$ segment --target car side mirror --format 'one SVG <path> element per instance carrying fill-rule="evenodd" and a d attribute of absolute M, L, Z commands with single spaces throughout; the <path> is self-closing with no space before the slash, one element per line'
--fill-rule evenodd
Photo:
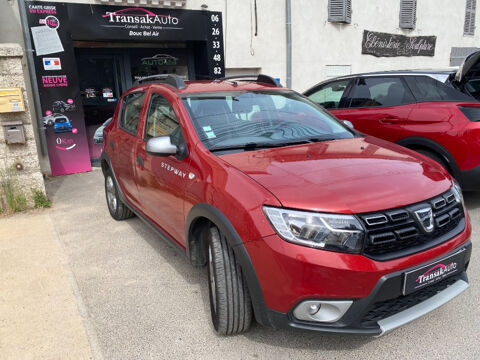
<path fill-rule="evenodd" d="M 354 126 L 353 123 L 349 122 L 351 121 L 345 120 L 341 120 L 343 124 L 347 126 L 349 128 L 353 130 L 354 130 Z"/>
<path fill-rule="evenodd" d="M 171 139 L 169 135 L 165 135 L 167 136 L 162 136 L 151 138 L 147 141 L 146 146 L 146 150 L 147 154 L 154 156 L 163 156 L 176 155 L 178 151 L 177 146 L 171 143 Z"/>

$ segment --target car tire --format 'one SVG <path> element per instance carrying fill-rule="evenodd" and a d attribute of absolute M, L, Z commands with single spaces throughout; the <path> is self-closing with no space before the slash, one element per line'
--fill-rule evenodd
<path fill-rule="evenodd" d="M 248 330 L 251 324 L 252 318 L 252 309 L 251 300 L 244 275 L 240 266 L 236 260 L 233 250 L 228 244 L 226 237 L 217 227 L 210 227 L 208 237 L 208 252 L 207 256 L 208 266 L 208 276 L 211 314 L 214 327 L 217 332 L 222 335 L 232 335 L 244 332 Z"/>
<path fill-rule="evenodd" d="M 435 161 L 441 165 L 453 176 L 453 175 L 448 164 L 446 162 L 442 157 L 434 152 L 427 150 L 421 149 L 417 149 L 416 151 L 421 154 Z"/>
<path fill-rule="evenodd" d="M 107 206 L 112 217 L 116 220 L 122 220 L 130 218 L 134 215 L 132 211 L 126 206 L 119 196 L 118 187 L 112 174 L 111 171 L 107 171 L 105 178 L 105 191 Z"/>
<path fill-rule="evenodd" d="M 54 122 L 52 121 L 48 121 L 47 124 L 49 126 L 53 126 Z"/>

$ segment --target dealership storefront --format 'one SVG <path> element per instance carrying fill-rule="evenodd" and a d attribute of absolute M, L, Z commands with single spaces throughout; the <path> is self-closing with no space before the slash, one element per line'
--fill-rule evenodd
<path fill-rule="evenodd" d="M 42 137 L 46 143 L 52 175 L 58 175 L 89 171 L 98 158 L 101 151 L 101 145 L 96 144 L 93 138 L 95 130 L 112 116 L 121 93 L 133 85 L 136 79 L 151 75 L 172 73 L 187 79 L 208 79 L 224 76 L 224 63 L 222 21 L 221 13 L 201 10 L 148 8 L 31 1 L 26 1 L 24 29 L 28 30 L 27 48 L 30 42 L 31 51 L 28 55 L 31 67 L 33 91 L 37 92 L 40 111 L 38 128 L 46 134 Z"/>

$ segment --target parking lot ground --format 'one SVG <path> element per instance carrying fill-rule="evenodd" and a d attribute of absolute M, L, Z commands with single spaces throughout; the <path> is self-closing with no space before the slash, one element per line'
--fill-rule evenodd
<path fill-rule="evenodd" d="M 476 244 L 480 227 L 480 193 L 465 194 L 474 230 L 472 237 L 474 247 L 469 272 L 471 288 L 449 303 L 418 320 L 380 338 L 267 329 L 255 324 L 249 333 L 232 337 L 218 337 L 210 324 L 206 271 L 193 268 L 183 256 L 157 237 L 155 233 L 138 218 L 117 222 L 110 217 L 105 203 L 102 174 L 100 169 L 87 173 L 54 178 L 46 184 L 54 205 L 47 213 L 65 252 L 82 301 L 85 305 L 87 319 L 98 342 L 99 352 L 94 353 L 94 357 L 109 359 L 474 359 L 480 359 L 479 257 Z"/>
<path fill-rule="evenodd" d="M 92 359 L 92 354 L 84 321 L 86 312 L 80 312 L 81 301 L 62 246 L 57 237 L 48 212 L 40 211 L 0 219 L 0 359 Z"/>

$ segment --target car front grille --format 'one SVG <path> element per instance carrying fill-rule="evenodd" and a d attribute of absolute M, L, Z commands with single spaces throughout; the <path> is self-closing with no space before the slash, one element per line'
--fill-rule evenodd
<path fill-rule="evenodd" d="M 451 189 L 445 193 L 424 202 L 404 207 L 378 212 L 358 215 L 367 231 L 364 255 L 380 261 L 388 260 L 408 255 L 437 245 L 448 240 L 462 231 L 465 227 L 463 206 L 457 202 Z M 427 232 L 421 219 L 414 213 L 431 208 L 433 217 L 433 230 Z"/>
<path fill-rule="evenodd" d="M 439 292 L 444 290 L 458 280 L 460 275 L 456 275 L 445 279 L 435 284 L 426 287 L 411 294 L 380 302 L 374 303 L 368 312 L 366 312 L 361 321 L 361 326 L 366 328 L 373 327 L 377 327 L 377 322 L 388 317 L 405 310 L 426 300 L 435 295 Z"/>

